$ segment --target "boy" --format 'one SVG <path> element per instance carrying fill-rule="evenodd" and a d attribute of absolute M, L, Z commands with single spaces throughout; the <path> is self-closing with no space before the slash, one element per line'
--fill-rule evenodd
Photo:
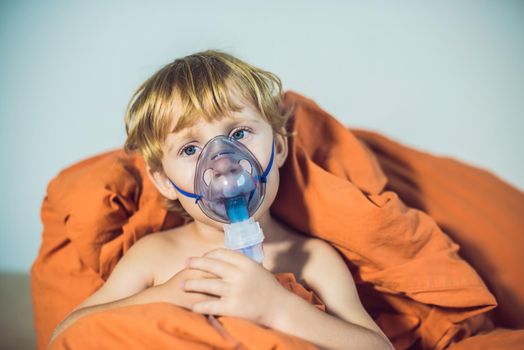
<path fill-rule="evenodd" d="M 310 238 L 293 231 L 272 217 L 269 210 L 276 196 L 279 184 L 279 169 L 285 162 L 288 150 L 286 124 L 292 110 L 281 111 L 282 86 L 279 77 L 254 67 L 228 54 L 217 51 L 205 51 L 179 59 L 164 67 L 143 83 L 131 99 L 126 116 L 127 139 L 125 145 L 127 151 L 139 150 L 146 163 L 150 179 L 165 198 L 167 207 L 193 220 L 186 225 L 142 238 L 120 260 L 103 286 L 72 311 L 55 329 L 52 340 L 78 318 L 96 311 L 122 306 L 152 302 L 169 302 L 202 314 L 236 316 L 303 338 L 323 348 L 337 349 L 361 347 L 367 349 L 393 349 L 392 345 L 365 310 L 360 302 L 351 274 L 335 249 L 322 240 Z M 265 236 L 263 245 L 264 259 L 261 265 L 241 253 L 224 248 L 223 224 L 207 216 L 193 195 L 198 156 L 213 138 L 224 135 L 247 148 L 264 169 L 265 194 L 252 216 L 260 225 Z M 327 314 L 316 308 L 280 285 L 273 273 L 291 272 L 321 298 L 326 306 Z"/>

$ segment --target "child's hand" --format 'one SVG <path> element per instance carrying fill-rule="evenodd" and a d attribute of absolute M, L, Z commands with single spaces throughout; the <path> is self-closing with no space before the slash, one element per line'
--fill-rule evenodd
<path fill-rule="evenodd" d="M 278 281 L 273 274 L 262 266 L 243 254 L 229 249 L 221 248 L 210 251 L 201 257 L 192 257 L 188 259 L 187 266 L 191 268 L 209 272 L 220 277 L 216 279 L 186 279 L 183 290 L 202 292 L 218 296 L 210 300 L 194 303 L 191 309 L 195 312 L 206 314 L 234 316 L 244 318 L 269 327 L 271 320 L 277 313 L 279 305 L 289 293 Z"/>
<path fill-rule="evenodd" d="M 191 310 L 193 304 L 198 302 L 215 299 L 216 297 L 202 293 L 192 292 L 187 292 L 182 289 L 180 285 L 180 282 L 190 279 L 197 279 L 201 278 L 206 279 L 218 279 L 216 275 L 200 270 L 188 268 L 184 268 L 171 277 L 171 278 L 159 286 L 163 291 L 164 299 L 171 303 L 185 308 Z"/>

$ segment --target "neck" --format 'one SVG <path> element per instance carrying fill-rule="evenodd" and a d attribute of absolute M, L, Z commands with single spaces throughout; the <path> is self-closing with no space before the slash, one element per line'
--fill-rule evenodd
<path fill-rule="evenodd" d="M 205 244 L 223 246 L 224 240 L 224 232 L 221 226 L 218 228 L 196 220 L 192 224 L 194 237 Z M 254 218 L 259 222 L 265 237 L 264 244 L 274 243 L 280 240 L 283 232 L 281 224 L 271 216 L 269 210 L 268 210 L 258 218 Z"/>

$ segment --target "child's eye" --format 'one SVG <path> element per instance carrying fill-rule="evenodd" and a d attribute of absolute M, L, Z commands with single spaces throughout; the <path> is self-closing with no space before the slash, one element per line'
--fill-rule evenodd
<path fill-rule="evenodd" d="M 190 156 L 196 153 L 196 147 L 194 145 L 190 145 L 183 148 L 182 148 L 181 152 L 183 155 Z"/>
<path fill-rule="evenodd" d="M 244 133 L 247 131 L 248 132 L 250 132 L 249 128 L 245 127 L 240 127 L 242 128 L 235 129 L 231 135 L 232 138 L 236 140 L 239 140 L 245 137 Z"/>
<path fill-rule="evenodd" d="M 235 140 L 240 140 L 246 137 L 245 133 L 247 132 L 251 132 L 251 130 L 247 127 L 241 127 L 234 129 L 229 136 Z M 188 145 L 186 146 L 181 148 L 180 153 L 178 153 L 182 156 L 189 157 L 197 153 L 197 149 L 198 147 L 194 145 Z"/>

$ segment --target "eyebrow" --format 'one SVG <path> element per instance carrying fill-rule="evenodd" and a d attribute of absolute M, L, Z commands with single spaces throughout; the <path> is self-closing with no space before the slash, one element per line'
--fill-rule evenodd
<path fill-rule="evenodd" d="M 168 149 L 168 152 L 171 153 L 176 144 L 181 142 L 184 140 L 192 138 L 195 138 L 195 136 L 193 132 L 193 128 L 187 128 L 183 131 L 182 131 L 175 136 L 176 139 L 172 142 L 171 143 Z"/>

